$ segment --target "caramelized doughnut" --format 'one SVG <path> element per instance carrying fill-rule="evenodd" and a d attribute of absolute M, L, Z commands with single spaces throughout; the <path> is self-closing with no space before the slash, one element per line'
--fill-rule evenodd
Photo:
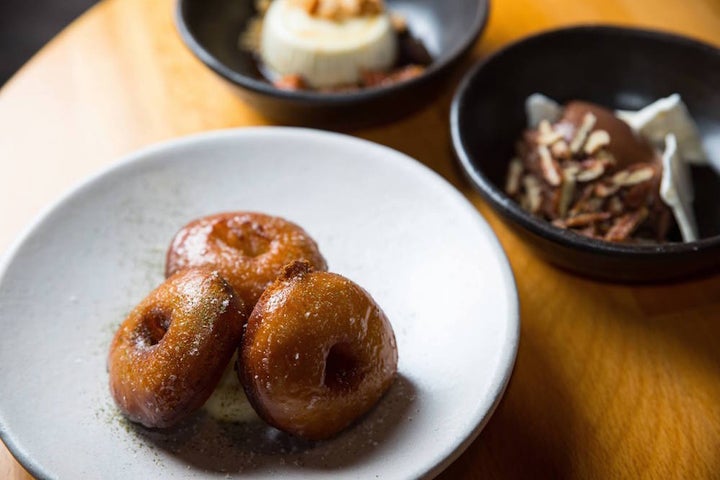
<path fill-rule="evenodd" d="M 111 394 L 122 412 L 131 420 L 152 428 L 172 426 L 202 406 L 213 391 L 240 342 L 245 321 L 244 306 L 231 287 L 215 270 L 194 268 L 184 270 L 172 276 L 147 296 L 129 315 L 120 327 L 111 344 L 108 361 Z"/>
<path fill-rule="evenodd" d="M 211 266 L 219 271 L 235 289 L 246 305 L 249 313 L 266 287 L 282 272 L 284 266 L 296 260 L 306 260 L 317 270 L 326 270 L 327 266 L 314 240 L 300 227 L 284 219 L 257 213 L 232 212 L 218 214 L 198 219 L 183 227 L 175 236 L 167 253 L 166 276 L 191 266 Z"/>
<path fill-rule="evenodd" d="M 398 356 L 393 330 L 384 313 L 365 290 L 343 276 L 326 272 L 313 272 L 307 262 L 295 262 L 287 267 L 281 276 L 264 292 L 250 316 L 243 339 L 238 371 L 250 402 L 260 416 L 274 427 L 300 437 L 313 440 L 325 439 L 335 435 L 369 410 L 392 384 L 396 374 Z"/>

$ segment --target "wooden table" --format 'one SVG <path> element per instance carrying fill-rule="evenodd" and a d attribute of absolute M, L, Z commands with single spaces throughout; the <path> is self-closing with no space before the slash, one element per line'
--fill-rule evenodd
<path fill-rule="evenodd" d="M 522 334 L 516 368 L 506 395 L 487 428 L 442 478 L 718 478 L 720 474 L 720 275 L 668 286 L 630 287 L 593 282 L 557 270 L 535 257 L 499 220 L 459 176 L 452 157 L 447 126 L 451 88 L 434 105 L 393 125 L 350 133 L 396 148 L 429 165 L 457 186 L 491 222 L 509 256 L 517 281 L 522 309 Z M 210 129 L 270 123 L 248 107 L 183 47 L 173 26 L 173 0 L 106 0 L 91 10 L 51 42 L 0 91 L 0 253 L 38 211 L 79 179 L 138 147 L 161 140 Z M 592 22 L 608 22 L 662 28 L 720 44 L 720 3 L 716 0 L 542 0 L 494 0 L 488 29 L 472 53 L 475 60 L 524 35 L 554 26 Z M 29 476 L 0 445 L 0 478 L 25 479 Z"/>

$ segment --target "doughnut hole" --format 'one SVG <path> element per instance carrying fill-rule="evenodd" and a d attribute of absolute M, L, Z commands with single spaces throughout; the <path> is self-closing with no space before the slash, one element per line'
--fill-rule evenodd
<path fill-rule="evenodd" d="M 232 249 L 236 250 L 246 257 L 257 257 L 266 253 L 270 250 L 272 238 L 259 223 L 245 220 L 243 221 L 218 222 L 213 228 L 213 232 L 219 240 Z"/>
<path fill-rule="evenodd" d="M 332 391 L 346 392 L 355 389 L 359 385 L 362 380 L 364 375 L 361 368 L 359 360 L 353 352 L 352 347 L 348 342 L 342 342 L 334 345 L 329 350 L 325 360 L 325 367 L 323 384 Z"/>
<path fill-rule="evenodd" d="M 165 336 L 170 326 L 172 319 L 171 314 L 163 309 L 153 308 L 144 315 L 140 324 L 142 330 L 141 335 L 149 346 L 157 345 Z"/>

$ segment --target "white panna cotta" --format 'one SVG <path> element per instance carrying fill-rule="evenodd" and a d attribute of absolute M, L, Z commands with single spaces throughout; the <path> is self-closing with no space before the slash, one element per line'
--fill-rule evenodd
<path fill-rule="evenodd" d="M 264 18 L 260 47 L 261 58 L 272 74 L 281 77 L 288 75 L 300 75 L 308 86 L 315 88 L 329 88 L 360 83 L 362 71 L 384 71 L 390 69 L 396 61 L 398 48 L 396 34 L 389 15 L 385 13 L 335 20 L 313 16 L 289 0 L 274 0 L 270 6 Z"/>

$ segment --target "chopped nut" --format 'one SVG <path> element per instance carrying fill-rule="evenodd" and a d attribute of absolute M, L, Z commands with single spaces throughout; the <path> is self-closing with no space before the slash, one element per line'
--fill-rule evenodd
<path fill-rule="evenodd" d="M 612 183 L 617 186 L 622 186 L 629 175 L 629 173 L 627 170 L 623 170 L 618 172 L 611 178 Z"/>
<path fill-rule="evenodd" d="M 606 220 L 612 217 L 609 212 L 595 212 L 593 213 L 583 213 L 569 218 L 565 220 L 565 224 L 569 227 L 577 227 L 584 226 L 600 221 Z"/>
<path fill-rule="evenodd" d="M 614 215 L 618 215 L 624 211 L 625 207 L 620 199 L 616 196 L 610 198 L 608 202 L 608 210 Z"/>
<path fill-rule="evenodd" d="M 521 194 L 518 200 L 520 205 L 523 210 L 527 211 L 531 211 L 531 207 L 529 197 L 527 194 Z"/>
<path fill-rule="evenodd" d="M 626 240 L 645 219 L 648 215 L 648 211 L 645 207 L 636 211 L 628 213 L 618 218 L 607 233 L 605 234 L 604 239 L 610 241 L 621 241 Z"/>
<path fill-rule="evenodd" d="M 580 197 L 576 202 L 569 212 L 570 216 L 574 216 L 580 213 L 590 211 L 587 207 L 588 207 L 588 203 L 592 199 L 593 191 L 593 185 L 588 185 L 582 190 Z"/>
<path fill-rule="evenodd" d="M 610 137 L 608 132 L 604 130 L 594 130 L 588 137 L 584 147 L 585 154 L 592 155 L 596 153 L 596 152 L 610 144 Z"/>
<path fill-rule="evenodd" d="M 540 165 L 543 178 L 552 186 L 559 186 L 561 183 L 561 179 L 559 167 L 553 159 L 547 146 L 543 145 L 538 145 L 538 152 L 540 159 Z"/>
<path fill-rule="evenodd" d="M 590 198 L 585 204 L 585 211 L 590 212 L 596 212 L 601 210 L 604 203 L 604 199 L 598 198 Z"/>
<path fill-rule="evenodd" d="M 597 160 L 602 162 L 606 167 L 606 168 L 615 166 L 617 162 L 613 154 L 606 150 L 599 150 L 593 155 Z"/>
<path fill-rule="evenodd" d="M 274 82 L 274 86 L 281 89 L 290 90 L 301 90 L 306 88 L 305 82 L 302 76 L 295 74 L 284 76 Z"/>
<path fill-rule="evenodd" d="M 599 161 L 595 160 L 590 160 L 582 163 L 582 170 L 578 173 L 576 178 L 578 182 L 586 182 L 594 180 L 602 176 L 605 172 L 605 167 L 603 163 Z"/>
<path fill-rule="evenodd" d="M 263 20 L 261 15 L 249 20 L 246 30 L 239 36 L 239 47 L 244 50 L 255 53 L 259 52 L 261 47 L 261 43 Z"/>
<path fill-rule="evenodd" d="M 512 196 L 516 195 L 519 191 L 521 178 L 524 168 L 521 161 L 517 156 L 511 160 L 509 166 L 507 180 L 505 188 L 506 193 Z"/>
<path fill-rule="evenodd" d="M 616 185 L 625 187 L 635 185 L 649 180 L 654 176 L 655 172 L 652 167 L 645 167 L 632 170 L 629 169 L 623 170 L 615 174 L 612 178 L 612 182 Z"/>
<path fill-rule="evenodd" d="M 272 0 L 256 0 L 255 5 L 256 10 L 260 15 L 264 15 L 266 13 L 269 8 L 271 1 Z"/>
<path fill-rule="evenodd" d="M 393 28 L 396 32 L 400 34 L 404 33 L 408 31 L 407 21 L 404 16 L 397 13 L 390 13 L 390 20 Z"/>
<path fill-rule="evenodd" d="M 336 21 L 340 21 L 355 17 L 378 14 L 384 12 L 384 5 L 382 0 L 292 0 L 292 4 L 306 11 L 310 15 L 329 20 Z"/>
<path fill-rule="evenodd" d="M 575 192 L 576 181 L 574 175 L 568 174 L 566 170 L 563 173 L 563 179 L 560 197 L 558 204 L 558 212 L 561 217 L 565 217 Z"/>
<path fill-rule="evenodd" d="M 584 213 L 595 213 L 600 211 L 603 205 L 604 201 L 603 199 L 595 198 L 589 198 L 589 199 L 582 201 L 577 202 L 572 208 L 570 212 L 569 211 L 570 216 L 578 215 Z"/>
<path fill-rule="evenodd" d="M 626 185 L 635 185 L 646 181 L 652 179 L 655 174 L 655 170 L 651 167 L 647 167 L 633 171 L 630 174 L 626 179 L 625 182 Z"/>
<path fill-rule="evenodd" d="M 574 180 L 576 176 L 581 170 L 581 167 L 579 163 L 573 161 L 569 161 L 564 164 L 562 170 L 564 175 L 572 176 Z"/>
<path fill-rule="evenodd" d="M 523 185 L 526 193 L 526 197 L 528 204 L 528 209 L 533 213 L 537 213 L 542 205 L 541 186 L 539 181 L 533 174 L 528 174 L 523 179 Z"/>
<path fill-rule="evenodd" d="M 598 183 L 595 187 L 594 194 L 599 197 L 604 198 L 608 197 L 615 194 L 620 188 L 620 186 L 615 184 L 610 185 L 603 183 Z"/>
<path fill-rule="evenodd" d="M 588 237 L 603 240 L 635 242 L 650 238 L 664 239 L 664 233 L 669 227 L 670 221 L 663 222 L 663 216 L 670 218 L 671 212 L 660 200 L 658 189 L 662 168 L 657 158 L 639 156 L 640 163 L 630 154 L 620 166 L 610 151 L 616 139 L 599 124 L 596 110 L 582 106 L 572 106 L 583 110 L 568 110 L 557 123 L 544 120 L 525 130 L 516 145 L 516 157 L 509 163 L 505 189 L 525 210 L 558 226 Z M 608 126 L 613 128 L 613 122 L 607 121 Z"/>
<path fill-rule="evenodd" d="M 309 2 L 316 5 L 316 7 L 311 9 L 306 9 L 307 13 L 312 16 L 329 20 L 340 21 L 344 16 L 344 10 L 339 3 L 332 1 L 322 1 L 317 0 Z"/>
<path fill-rule="evenodd" d="M 591 224 L 586 227 L 578 230 L 572 230 L 581 235 L 583 235 L 592 238 L 596 238 L 597 236 L 597 229 L 594 224 Z"/>
<path fill-rule="evenodd" d="M 570 159 L 572 155 L 569 148 L 568 144 L 563 140 L 559 140 L 551 145 L 551 152 L 554 157 L 558 159 Z"/>
<path fill-rule="evenodd" d="M 344 11 L 345 18 L 357 17 L 362 15 L 364 7 L 364 2 L 357 0 L 340 0 L 340 2 Z"/>
<path fill-rule="evenodd" d="M 383 12 L 385 7 L 383 0 L 365 0 L 362 5 L 363 5 L 363 14 L 378 14 Z"/>
<path fill-rule="evenodd" d="M 551 125 L 549 121 L 543 119 L 538 126 L 539 135 L 536 141 L 541 145 L 550 146 L 562 139 L 562 133 L 554 130 Z"/>
<path fill-rule="evenodd" d="M 306 11 L 307 13 L 311 15 L 315 14 L 318 10 L 320 4 L 320 0 L 291 0 L 290 4 L 296 7 Z"/>
<path fill-rule="evenodd" d="M 582 122 L 570 144 L 570 149 L 573 154 L 579 153 L 582 149 L 590 132 L 594 127 L 597 120 L 594 114 L 587 112 L 583 118 Z"/>
<path fill-rule="evenodd" d="M 399 68 L 389 72 L 381 71 L 367 71 L 361 72 L 362 80 L 362 85 L 366 87 L 372 87 L 391 84 L 409 80 L 421 75 L 425 71 L 425 67 L 419 65 L 411 64 Z"/>
<path fill-rule="evenodd" d="M 539 122 L 538 127 L 538 131 L 540 135 L 549 135 L 554 133 L 554 131 L 550 122 L 546 119 L 543 119 Z"/>

